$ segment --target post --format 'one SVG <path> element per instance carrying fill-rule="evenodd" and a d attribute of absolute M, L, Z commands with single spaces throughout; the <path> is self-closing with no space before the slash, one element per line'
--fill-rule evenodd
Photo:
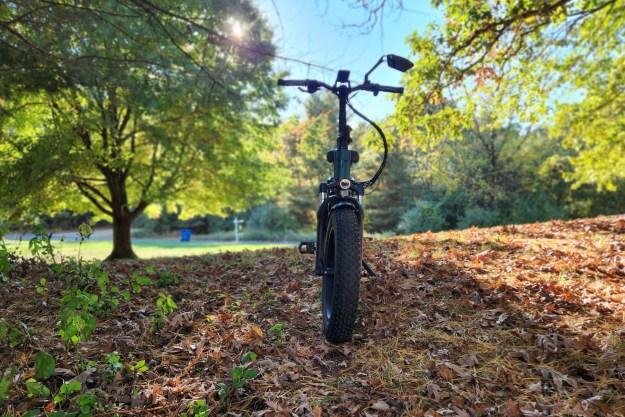
<path fill-rule="evenodd" d="M 238 220 L 238 218 L 236 216 L 234 220 L 233 220 L 235 236 L 235 242 L 237 243 L 239 242 L 239 238 L 238 229 L 239 224 L 244 223 L 244 221 L 242 220 Z"/>

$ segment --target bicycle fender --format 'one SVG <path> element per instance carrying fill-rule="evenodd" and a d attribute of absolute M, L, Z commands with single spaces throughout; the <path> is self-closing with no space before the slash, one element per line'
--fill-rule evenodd
<path fill-rule="evenodd" d="M 362 226 L 363 214 L 363 210 L 361 204 L 357 200 L 353 199 L 342 199 L 342 200 L 334 204 L 330 207 L 329 214 L 334 210 L 339 207 L 349 207 L 353 209 L 357 212 L 358 216 L 359 222 Z"/>

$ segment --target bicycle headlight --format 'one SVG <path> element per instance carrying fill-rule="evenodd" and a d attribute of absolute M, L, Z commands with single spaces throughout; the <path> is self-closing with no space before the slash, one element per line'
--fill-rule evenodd
<path fill-rule="evenodd" d="M 341 179 L 339 183 L 340 188 L 344 190 L 348 190 L 350 188 L 351 184 L 351 183 L 350 179 L 344 178 L 346 179 Z"/>

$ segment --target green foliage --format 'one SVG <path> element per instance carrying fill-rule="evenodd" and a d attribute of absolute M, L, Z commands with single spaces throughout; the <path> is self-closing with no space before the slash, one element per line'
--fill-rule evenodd
<path fill-rule="evenodd" d="M 26 345 L 37 331 L 33 328 L 29 328 L 27 324 L 21 321 L 19 323 L 15 324 L 6 319 L 0 319 L 0 340 L 6 339 L 11 347 L 15 348 Z"/>
<path fill-rule="evenodd" d="M 246 364 L 252 361 L 256 360 L 257 356 L 258 355 L 254 352 L 250 351 L 243 355 L 241 362 L 242 364 Z"/>
<path fill-rule="evenodd" d="M 9 231 L 0 224 L 0 284 L 8 282 L 8 275 L 11 271 L 13 267 L 11 260 L 12 256 L 6 245 L 4 241 L 4 235 Z"/>
<path fill-rule="evenodd" d="M 195 400 L 187 404 L 188 413 L 184 411 L 181 415 L 181 417 L 207 417 L 209 408 L 205 402 L 201 400 Z"/>
<path fill-rule="evenodd" d="M 56 366 L 56 362 L 53 356 L 48 353 L 44 351 L 39 351 L 35 357 L 35 372 L 37 380 L 42 380 L 46 379 L 52 375 Z"/>
<path fill-rule="evenodd" d="M 172 285 L 178 285 L 180 282 L 179 278 L 173 273 L 164 270 L 160 272 L 159 277 L 154 283 L 156 288 L 168 287 Z"/>
<path fill-rule="evenodd" d="M 48 259 L 54 262 L 54 248 L 51 242 L 52 234 L 48 234 L 42 225 L 38 225 L 33 228 L 34 237 L 29 240 L 29 249 L 32 255 L 41 259 L 44 260 Z"/>
<path fill-rule="evenodd" d="M 142 374 L 148 370 L 149 369 L 146 365 L 146 364 L 145 360 L 139 360 L 133 365 L 128 365 L 128 369 L 136 376 L 138 376 Z"/>
<path fill-rule="evenodd" d="M 105 364 L 101 366 L 102 378 L 107 381 L 112 382 L 116 374 L 123 369 L 124 365 L 121 361 L 121 355 L 116 351 L 109 353 L 103 353 Z"/>
<path fill-rule="evenodd" d="M 2 405 L 4 401 L 8 398 L 8 394 L 11 387 L 13 378 L 17 371 L 17 367 L 13 366 L 11 368 L 5 371 L 0 379 L 0 405 Z"/>
<path fill-rule="evenodd" d="M 152 284 L 152 280 L 148 277 L 143 275 L 138 271 L 133 271 L 132 278 L 135 281 L 132 285 L 133 292 L 138 293 L 142 293 L 142 286 L 148 286 Z M 145 269 L 150 273 L 154 273 L 154 268 L 148 267 Z"/>
<path fill-rule="evenodd" d="M 285 332 L 287 328 L 288 327 L 284 324 L 279 323 L 269 328 L 267 332 L 270 337 L 270 340 L 278 342 L 281 342 L 285 340 L 286 334 Z"/>
<path fill-rule="evenodd" d="M 287 208 L 289 213 L 288 222 L 295 220 L 297 226 L 311 228 L 315 221 L 315 208 L 310 199 L 317 195 L 319 183 L 327 178 L 332 172 L 332 166 L 326 162 L 326 151 L 335 147 L 336 133 L 336 121 L 338 117 L 338 108 L 336 99 L 332 94 L 318 93 L 309 97 L 305 104 L 305 117 L 302 121 L 294 117 L 283 123 L 277 134 L 280 143 L 280 147 L 276 154 L 277 163 L 276 168 L 282 174 L 281 183 L 285 188 L 283 195 L 285 201 L 277 201 L 279 206 Z"/>
<path fill-rule="evenodd" d="M 46 286 L 47 280 L 44 278 L 40 278 L 39 285 L 36 285 L 36 292 L 41 295 L 45 294 L 48 290 L 48 289 Z"/>
<path fill-rule="evenodd" d="M 82 383 L 78 381 L 71 381 L 69 382 L 65 382 L 60 386 L 59 393 L 55 395 L 53 401 L 57 404 L 67 400 L 72 394 L 79 392 L 82 388 Z"/>
<path fill-rule="evenodd" d="M 443 9 L 444 20 L 431 25 L 427 31 L 413 34 L 409 41 L 417 60 L 413 69 L 406 76 L 406 92 L 399 101 L 394 119 L 403 132 L 411 136 L 424 148 L 431 147 L 445 140 L 462 138 L 464 130 L 472 127 L 473 121 L 488 115 L 487 130 L 497 129 L 514 120 L 530 126 L 548 126 L 552 137 L 563 140 L 564 146 L 575 151 L 568 157 L 574 169 L 565 176 L 577 186 L 593 184 L 602 189 L 615 190 L 625 177 L 624 163 L 625 141 L 623 134 L 624 106 L 622 90 L 625 58 L 625 9 L 611 1 L 524 1 L 478 2 L 466 0 L 441 0 L 433 3 Z"/>
<path fill-rule="evenodd" d="M 86 262 L 79 259 L 72 258 L 59 264 L 55 274 L 62 276 L 70 288 L 65 291 L 61 301 L 61 306 L 59 310 L 59 333 L 66 344 L 71 343 L 75 345 L 81 341 L 89 339 L 96 325 L 96 316 L 116 308 L 119 303 L 119 296 L 123 297 L 118 287 L 110 284 L 110 279 L 107 272 L 102 267 L 101 262 L 97 260 Z"/>
<path fill-rule="evenodd" d="M 254 369 L 246 369 L 241 366 L 235 366 L 232 372 L 232 388 L 236 390 L 237 389 L 241 388 L 245 385 L 247 381 L 255 378 L 258 374 L 258 370 Z"/>
<path fill-rule="evenodd" d="M 439 205 L 435 202 L 424 200 L 417 200 L 415 206 L 402 215 L 398 228 L 401 233 L 406 234 L 419 233 L 429 231 L 436 232 L 444 229 L 446 225 L 441 215 Z"/>
<path fill-rule="evenodd" d="M 256 352 L 248 352 L 241 358 L 241 364 L 234 367 L 232 371 L 231 390 L 234 391 L 244 387 L 248 381 L 255 378 L 258 374 L 258 370 L 250 368 L 246 366 L 257 358 Z M 218 383 L 219 388 L 218 395 L 220 399 L 224 399 L 230 391 L 225 383 Z"/>
<path fill-rule="evenodd" d="M 25 385 L 28 392 L 28 398 L 35 397 L 46 398 L 50 396 L 50 392 L 49 388 L 44 385 L 33 378 L 26 379 Z"/>
<path fill-rule="evenodd" d="M 155 332 L 161 329 L 167 320 L 169 315 L 178 309 L 177 305 L 170 294 L 159 293 L 158 297 L 156 301 L 156 308 L 153 314 L 151 327 L 149 331 Z"/>
<path fill-rule="evenodd" d="M 93 415 L 93 411 L 97 409 L 101 404 L 96 395 L 90 392 L 86 392 L 81 395 L 76 399 L 76 403 L 80 410 L 80 414 L 76 417 L 89 417 Z"/>
<path fill-rule="evenodd" d="M 245 225 L 246 227 L 246 233 L 250 230 L 270 230 L 275 233 L 285 232 L 289 230 L 299 229 L 299 226 L 295 218 L 286 208 L 277 206 L 275 203 L 271 202 L 264 205 L 253 208 L 249 217 Z"/>
<path fill-rule="evenodd" d="M 474 226 L 479 227 L 487 227 L 502 223 L 501 212 L 497 209 L 489 209 L 477 206 L 466 208 L 464 215 L 458 220 L 458 228 L 462 229 Z"/>
<path fill-rule="evenodd" d="M 131 223 L 153 203 L 162 203 L 169 209 L 179 205 L 182 218 L 201 213 L 221 214 L 228 209 L 240 210 L 256 204 L 271 193 L 274 182 L 267 154 L 275 145 L 271 135 L 277 104 L 271 64 L 272 49 L 270 30 L 251 1 L 220 2 L 219 7 L 201 0 L 186 1 L 183 9 L 176 0 L 166 0 L 156 5 L 131 2 L 103 2 L 99 6 L 57 3 L 42 8 L 36 0 L 13 2 L 3 1 L 0 36 L 1 72 L 2 116 L 0 122 L 0 214 L 20 218 L 52 211 L 98 212 L 106 218 L 114 218 L 117 229 L 128 231 Z M 244 45 L 218 40 L 228 31 L 232 15 L 245 22 L 248 29 Z M 133 252 L 118 245 L 112 253 L 117 257 L 133 256 Z M 253 196 L 248 193 L 252 181 L 256 192 Z"/>
<path fill-rule="evenodd" d="M 413 176 L 416 170 L 414 163 L 417 159 L 416 151 L 411 146 L 407 145 L 402 147 L 392 147 L 385 170 L 376 186 L 374 191 L 369 191 L 365 199 L 366 211 L 365 221 L 366 231 L 375 233 L 387 231 L 393 231 L 397 229 L 403 214 L 412 206 L 416 192 L 417 183 Z M 377 168 L 379 161 L 375 159 L 371 162 Z"/>
<path fill-rule="evenodd" d="M 88 340 L 95 328 L 96 322 L 95 314 L 99 307 L 99 300 L 98 296 L 78 289 L 73 289 L 61 299 L 61 308 L 59 314 L 59 333 L 66 344 L 70 342 L 76 345 L 82 340 Z"/>

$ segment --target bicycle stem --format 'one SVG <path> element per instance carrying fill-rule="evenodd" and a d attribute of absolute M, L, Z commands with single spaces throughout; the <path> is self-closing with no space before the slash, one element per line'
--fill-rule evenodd
<path fill-rule="evenodd" d="M 346 178 L 350 178 L 351 156 L 347 146 L 351 142 L 350 133 L 350 129 L 347 124 L 346 109 L 349 96 L 349 86 L 344 84 L 339 86 L 337 93 L 336 93 L 339 99 L 339 115 L 338 126 L 337 149 L 334 160 L 334 177 L 336 181 Z"/>

